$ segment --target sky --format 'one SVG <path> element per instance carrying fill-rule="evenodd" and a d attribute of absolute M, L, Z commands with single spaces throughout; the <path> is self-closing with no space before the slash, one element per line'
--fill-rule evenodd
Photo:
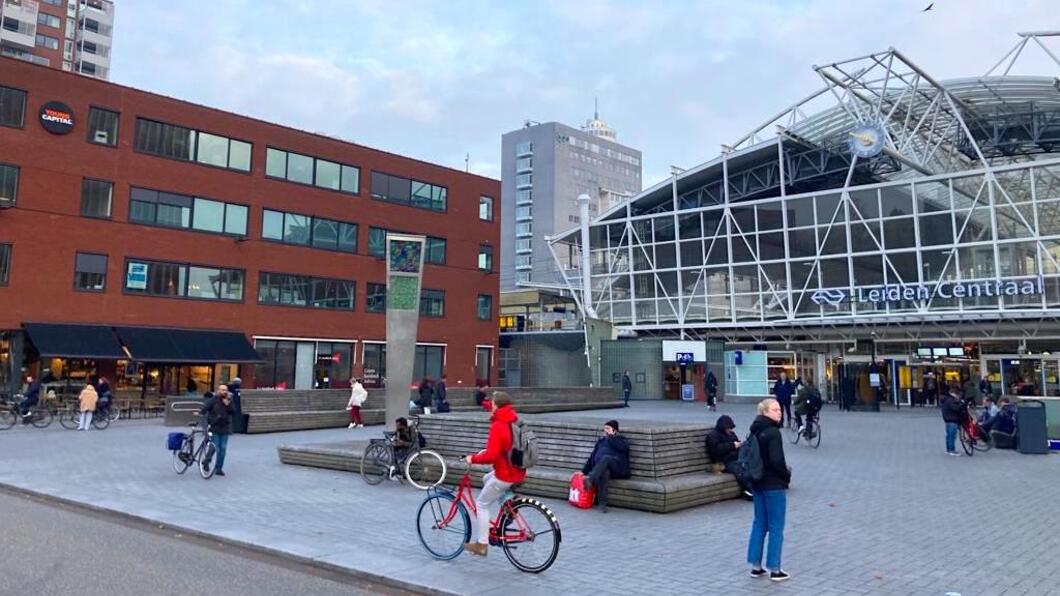
<path fill-rule="evenodd" d="M 464 170 L 467 155 L 471 172 L 500 178 L 500 136 L 529 120 L 580 125 L 592 116 L 594 97 L 599 99 L 600 116 L 618 131 L 618 141 L 643 151 L 644 188 L 669 175 L 671 165 L 688 168 L 717 156 L 721 144 L 734 141 L 823 84 L 813 67 L 895 47 L 938 80 L 982 75 L 1019 41 L 1016 32 L 1060 29 L 1060 0 L 936 0 L 931 11 L 921 12 L 931 0 L 743 0 L 639 2 L 610 0 L 467 1 L 359 0 L 117 0 L 111 79 L 115 82 Z M 1041 49 L 1028 47 L 1014 73 L 1060 75 L 1060 69 Z M 1047 44 L 1060 57 L 1060 37 Z"/>

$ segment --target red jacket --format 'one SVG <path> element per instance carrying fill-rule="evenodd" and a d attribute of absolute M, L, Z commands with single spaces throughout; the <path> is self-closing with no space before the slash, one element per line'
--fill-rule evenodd
<path fill-rule="evenodd" d="M 479 464 L 492 464 L 497 479 L 504 482 L 515 483 L 521 483 L 525 479 L 526 471 L 512 465 L 509 460 L 509 456 L 512 446 L 512 434 L 510 425 L 519 419 L 512 405 L 505 405 L 496 410 L 492 415 L 488 439 L 486 449 L 472 456 L 472 463 Z"/>

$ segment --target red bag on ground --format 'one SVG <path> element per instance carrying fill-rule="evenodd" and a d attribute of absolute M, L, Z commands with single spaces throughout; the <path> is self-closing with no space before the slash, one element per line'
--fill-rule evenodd
<path fill-rule="evenodd" d="M 595 486 L 591 487 L 586 491 L 583 487 L 583 483 L 584 475 L 580 472 L 575 472 L 570 480 L 568 501 L 572 505 L 578 508 L 585 509 L 591 509 L 596 495 L 596 490 Z"/>

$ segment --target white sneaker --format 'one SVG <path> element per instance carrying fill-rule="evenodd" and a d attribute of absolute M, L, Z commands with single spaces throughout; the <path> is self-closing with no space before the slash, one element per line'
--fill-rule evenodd
<path fill-rule="evenodd" d="M 348 426 L 348 429 L 352 429 L 357 427 L 358 426 L 354 423 L 350 423 Z"/>
<path fill-rule="evenodd" d="M 359 428 L 363 428 L 365 426 L 362 422 L 362 424 L 358 424 L 357 427 Z"/>

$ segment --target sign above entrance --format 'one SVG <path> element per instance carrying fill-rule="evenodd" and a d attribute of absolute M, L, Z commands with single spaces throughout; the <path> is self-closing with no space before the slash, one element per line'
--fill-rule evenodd
<path fill-rule="evenodd" d="M 681 363 L 706 362 L 706 343 L 702 341 L 678 340 L 663 340 L 662 344 L 663 358 L 663 362 L 676 362 Z M 683 361 L 680 358 L 682 354 L 691 355 L 691 359 Z"/>
<path fill-rule="evenodd" d="M 74 126 L 74 117 L 71 108 L 62 102 L 56 101 L 51 101 L 42 105 L 39 111 L 39 119 L 43 128 L 52 134 L 63 135 L 71 132 Z"/>
<path fill-rule="evenodd" d="M 978 281 L 943 282 L 932 286 L 928 284 L 901 284 L 864 287 L 858 287 L 851 291 L 836 289 L 817 290 L 811 295 L 811 299 L 815 304 L 822 305 L 827 304 L 836 306 L 845 301 L 861 303 L 892 303 L 915 300 L 925 301 L 937 297 L 942 299 L 959 298 L 1035 295 L 1044 294 L 1044 280 L 1042 276 L 1034 278 L 1023 278 L 1004 280 L 999 279 Z"/>
<path fill-rule="evenodd" d="M 693 353 L 689 352 L 676 352 L 676 362 L 680 364 L 690 364 L 695 362 L 695 358 Z"/>

